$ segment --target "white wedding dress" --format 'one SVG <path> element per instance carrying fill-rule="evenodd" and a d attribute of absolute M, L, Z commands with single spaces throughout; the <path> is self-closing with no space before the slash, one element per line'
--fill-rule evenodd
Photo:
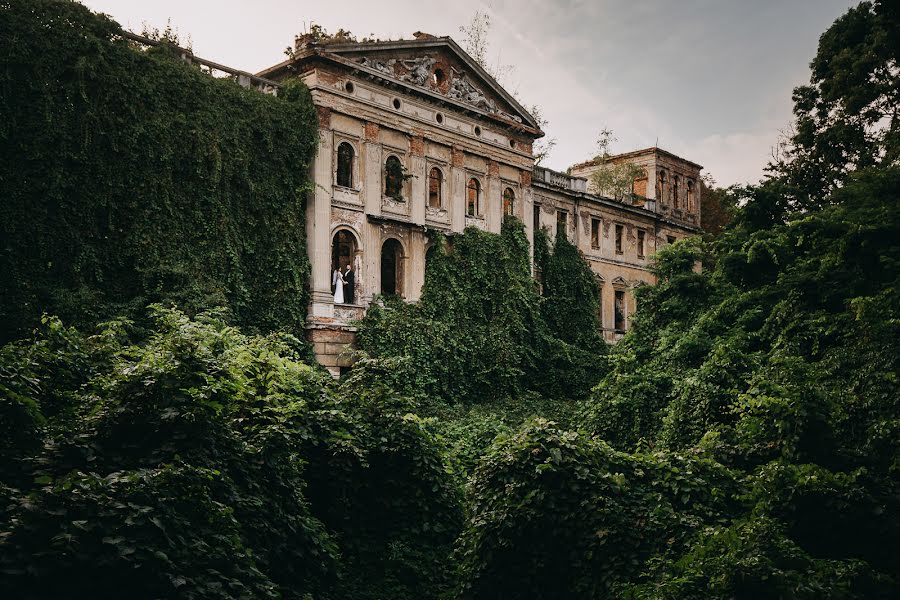
<path fill-rule="evenodd" d="M 335 270 L 333 274 L 333 285 L 335 286 L 334 299 L 335 304 L 344 304 L 344 280 L 342 275 L 339 270 Z"/>

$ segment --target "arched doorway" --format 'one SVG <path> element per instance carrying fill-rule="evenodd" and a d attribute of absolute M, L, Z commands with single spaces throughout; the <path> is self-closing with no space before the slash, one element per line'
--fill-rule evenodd
<path fill-rule="evenodd" d="M 397 239 L 389 239 L 384 242 L 381 251 L 381 293 L 384 295 L 403 295 L 403 266 L 402 262 L 403 254 L 403 250 L 401 245 Z"/>
<path fill-rule="evenodd" d="M 344 303 L 353 304 L 356 297 L 356 283 L 357 279 L 355 259 L 357 251 L 357 244 L 355 236 L 348 230 L 342 229 L 335 232 L 332 242 L 331 267 L 332 295 L 335 291 L 336 278 L 334 274 L 336 270 L 340 271 L 345 280 L 344 291 Z"/>

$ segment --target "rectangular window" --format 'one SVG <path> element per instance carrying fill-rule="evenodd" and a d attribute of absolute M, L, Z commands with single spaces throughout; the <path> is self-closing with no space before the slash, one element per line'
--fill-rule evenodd
<path fill-rule="evenodd" d="M 533 229 L 535 233 L 541 229 L 540 223 L 540 213 L 541 207 L 536 203 L 533 207 Z"/>
<path fill-rule="evenodd" d="M 614 327 L 617 332 L 624 332 L 626 323 L 625 318 L 625 304 L 624 291 L 615 290 L 614 306 L 615 322 Z"/>
<path fill-rule="evenodd" d="M 672 244 L 674 244 L 676 240 L 675 236 L 667 236 L 667 243 L 671 245 Z"/>
<path fill-rule="evenodd" d="M 567 211 L 557 211 L 557 236 L 562 235 L 567 235 Z"/>
<path fill-rule="evenodd" d="M 616 224 L 615 229 L 615 250 L 617 254 L 623 254 L 623 240 L 624 226 Z"/>
<path fill-rule="evenodd" d="M 643 258 L 645 255 L 645 232 L 642 230 L 637 230 L 637 249 L 638 257 Z"/>
<path fill-rule="evenodd" d="M 597 218 L 591 218 L 591 244 L 592 248 L 596 249 L 600 249 L 601 229 L 601 220 Z"/>

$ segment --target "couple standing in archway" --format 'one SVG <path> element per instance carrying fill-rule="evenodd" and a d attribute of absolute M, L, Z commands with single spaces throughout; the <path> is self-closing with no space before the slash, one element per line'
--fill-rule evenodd
<path fill-rule="evenodd" d="M 332 277 L 332 284 L 334 303 L 339 304 L 353 304 L 354 299 L 355 274 L 352 268 L 352 263 L 348 263 L 342 272 L 340 267 L 335 268 Z"/>
<path fill-rule="evenodd" d="M 342 229 L 335 233 L 332 246 L 332 291 L 334 304 L 353 304 L 355 297 L 355 277 L 354 266 L 357 246 L 355 238 L 349 231 Z"/>

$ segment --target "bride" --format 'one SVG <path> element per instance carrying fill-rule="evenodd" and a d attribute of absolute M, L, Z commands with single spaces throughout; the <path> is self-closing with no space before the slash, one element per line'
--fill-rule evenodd
<path fill-rule="evenodd" d="M 339 268 L 335 268 L 332 279 L 332 283 L 334 287 L 334 304 L 344 304 L 344 278 Z"/>

